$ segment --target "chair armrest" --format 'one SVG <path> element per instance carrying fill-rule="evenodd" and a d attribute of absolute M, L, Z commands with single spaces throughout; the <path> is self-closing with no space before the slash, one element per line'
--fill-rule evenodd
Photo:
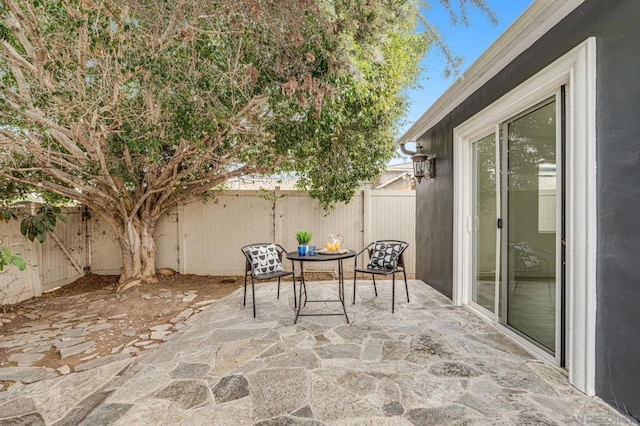
<path fill-rule="evenodd" d="M 354 258 L 354 263 L 357 264 L 357 261 L 359 256 L 366 251 L 370 249 L 373 244 L 374 243 L 370 243 L 359 251 L 357 252 Z"/>

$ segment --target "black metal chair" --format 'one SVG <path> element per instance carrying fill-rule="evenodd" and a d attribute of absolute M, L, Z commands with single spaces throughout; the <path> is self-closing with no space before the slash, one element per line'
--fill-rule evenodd
<path fill-rule="evenodd" d="M 522 281 L 536 282 L 541 283 L 550 283 L 555 282 L 555 268 L 551 265 L 547 259 L 555 257 L 555 254 L 535 248 L 527 242 L 523 241 L 513 241 L 508 243 L 510 249 L 513 254 L 513 264 L 510 264 L 510 269 L 513 268 L 511 272 L 515 284 L 513 288 L 513 293 L 516 293 Z M 548 285 L 549 298 L 553 296 L 553 287 Z"/>
<path fill-rule="evenodd" d="M 281 245 L 274 243 L 256 243 L 244 246 L 240 249 L 244 255 L 246 260 L 245 265 L 243 305 L 246 305 L 247 281 L 247 277 L 251 276 L 251 284 L 253 304 L 253 316 L 256 317 L 255 290 L 254 288 L 256 280 L 269 280 L 278 279 L 278 284 L 277 297 L 279 300 L 280 286 L 281 278 L 289 275 L 293 276 L 292 285 L 293 283 L 294 307 L 297 307 L 296 297 L 295 274 L 293 271 L 286 271 L 282 269 L 282 256 L 286 251 Z"/>
<path fill-rule="evenodd" d="M 375 275 L 392 275 L 392 313 L 394 313 L 395 297 L 395 274 L 399 272 L 403 272 L 405 286 L 407 297 L 409 303 L 409 294 L 403 254 L 409 244 L 405 242 L 397 240 L 378 240 L 370 243 L 355 256 L 354 274 L 353 303 L 355 305 L 356 289 L 356 276 L 358 272 L 372 274 L 375 295 L 378 296 L 376 286 Z M 369 262 L 363 269 L 357 266 L 358 259 L 363 252 L 368 252 Z"/>

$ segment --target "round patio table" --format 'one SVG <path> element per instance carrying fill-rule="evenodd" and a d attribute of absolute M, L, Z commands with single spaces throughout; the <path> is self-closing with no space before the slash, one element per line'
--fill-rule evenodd
<path fill-rule="evenodd" d="M 344 275 L 343 260 L 355 257 L 357 252 L 347 249 L 345 253 L 341 252 L 336 254 L 323 254 L 319 253 L 313 256 L 306 255 L 304 256 L 299 256 L 297 251 L 287 253 L 286 257 L 292 261 L 294 271 L 295 273 L 295 261 L 300 262 L 300 277 L 301 283 L 298 298 L 296 316 L 294 320 L 295 325 L 299 316 L 321 316 L 344 315 L 347 322 L 349 321 L 345 306 Z M 338 299 L 320 299 L 312 300 L 307 298 L 306 284 L 304 274 L 304 263 L 309 262 L 328 262 L 331 261 L 338 261 Z M 308 302 L 340 302 L 344 313 L 301 313 L 301 309 Z M 302 302 L 303 291 L 304 293 L 304 305 Z"/>

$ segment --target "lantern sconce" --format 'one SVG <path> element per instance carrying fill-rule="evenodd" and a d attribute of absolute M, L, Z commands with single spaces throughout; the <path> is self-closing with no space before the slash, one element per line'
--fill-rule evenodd
<path fill-rule="evenodd" d="M 435 178 L 435 157 L 430 157 L 422 152 L 423 145 L 419 142 L 416 142 L 416 153 L 410 152 L 413 165 L 414 176 L 419 184 L 423 178 L 427 179 L 431 179 Z M 404 147 L 402 144 L 401 146 L 403 149 Z"/>

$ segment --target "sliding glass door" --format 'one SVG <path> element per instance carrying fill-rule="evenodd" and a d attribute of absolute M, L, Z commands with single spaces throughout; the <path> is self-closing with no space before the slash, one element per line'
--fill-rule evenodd
<path fill-rule="evenodd" d="M 560 93 L 503 123 L 496 123 L 498 131 L 472 142 L 472 238 L 471 301 L 478 307 L 503 325 L 561 362 L 558 353 L 562 323 L 560 304 L 562 290 L 560 244 L 561 240 L 562 206 L 561 150 L 562 144 Z"/>
<path fill-rule="evenodd" d="M 502 215 L 505 220 L 505 228 L 503 232 L 503 275 L 505 279 L 503 321 L 511 328 L 535 343 L 551 354 L 555 353 L 558 322 L 556 300 L 560 283 L 557 274 L 559 261 L 556 248 L 558 244 L 558 169 L 558 121 L 556 117 L 556 102 L 554 98 L 510 121 L 504 125 L 506 137 L 503 147 L 503 155 L 505 170 L 503 174 L 503 210 Z"/>
<path fill-rule="evenodd" d="M 473 255 L 472 301 L 495 314 L 496 300 L 496 281 L 498 276 L 496 239 L 497 207 L 497 193 L 498 173 L 496 157 L 496 136 L 492 134 L 473 143 L 473 174 L 474 178 L 473 197 L 473 206 L 474 212 L 472 229 Z"/>

